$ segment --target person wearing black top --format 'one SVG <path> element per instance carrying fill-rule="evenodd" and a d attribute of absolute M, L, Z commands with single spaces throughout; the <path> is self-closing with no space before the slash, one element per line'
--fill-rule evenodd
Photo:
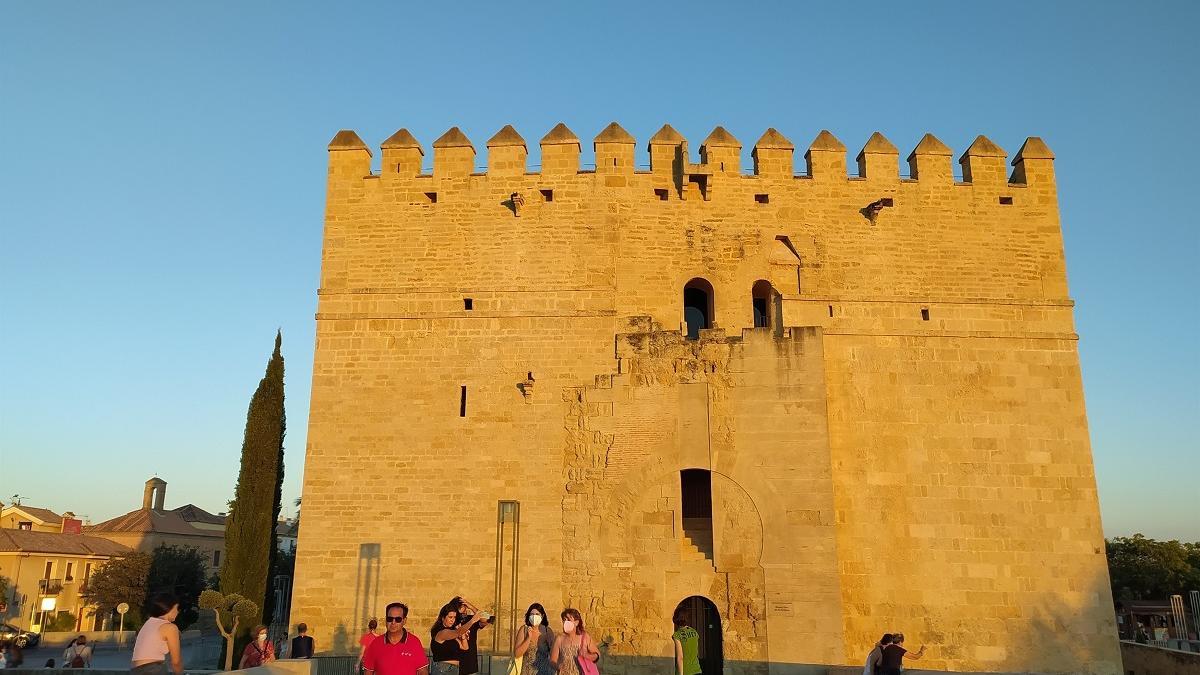
<path fill-rule="evenodd" d="M 469 636 L 473 635 L 472 630 L 481 618 L 477 615 L 465 623 L 459 623 L 458 604 L 447 604 L 440 610 L 436 621 L 431 628 L 431 637 L 430 650 L 433 661 L 431 675 L 462 675 L 462 664 L 468 656 Z"/>
<path fill-rule="evenodd" d="M 290 658 L 297 659 L 311 659 L 315 652 L 315 642 L 313 638 L 307 635 L 307 627 L 306 623 L 301 623 L 297 625 L 298 635 L 292 640 L 289 654 Z"/>
<path fill-rule="evenodd" d="M 479 672 L 477 639 L 478 631 L 490 625 L 490 615 L 486 612 L 481 612 L 471 603 L 461 596 L 457 596 L 447 603 L 457 609 L 459 627 L 470 626 L 469 632 L 466 636 L 466 643 L 459 660 L 460 675 L 474 675 Z"/>
<path fill-rule="evenodd" d="M 903 659 L 907 658 L 914 660 L 920 659 L 924 655 L 925 647 L 921 646 L 917 652 L 910 652 L 903 647 L 904 637 L 903 633 L 895 633 L 893 637 L 893 642 L 882 649 L 878 663 L 879 671 L 884 675 L 900 675 L 903 667 Z"/>

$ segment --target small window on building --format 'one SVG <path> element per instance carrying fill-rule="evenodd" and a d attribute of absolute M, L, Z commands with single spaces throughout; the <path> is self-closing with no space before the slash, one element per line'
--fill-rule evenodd
<path fill-rule="evenodd" d="M 73 580 L 74 562 L 67 562 L 64 576 L 64 580 L 69 581 Z"/>
<path fill-rule="evenodd" d="M 921 317 L 923 321 L 930 321 L 930 312 L 928 308 L 921 308 Z"/>
<path fill-rule="evenodd" d="M 43 578 L 48 580 L 52 578 L 54 563 L 53 561 L 47 561 L 45 565 L 44 576 Z"/>
<path fill-rule="evenodd" d="M 999 199 L 999 204 L 1004 205 L 1013 205 L 1013 197 L 1009 196 L 1001 196 L 997 199 Z"/>
<path fill-rule="evenodd" d="M 540 192 L 545 202 L 553 202 L 554 198 L 554 194 L 552 189 L 541 189 Z"/>
<path fill-rule="evenodd" d="M 463 303 L 464 301 L 464 310 L 469 311 L 473 310 L 473 298 L 464 298 Z"/>
<path fill-rule="evenodd" d="M 213 567 L 220 567 L 221 557 L 221 551 L 216 549 L 213 553 Z"/>
<path fill-rule="evenodd" d="M 461 385 L 460 390 L 460 407 L 459 416 L 465 419 L 467 410 L 467 389 L 466 385 Z"/>
<path fill-rule="evenodd" d="M 761 204 L 769 204 L 769 194 L 756 194 L 754 198 L 756 203 Z"/>
<path fill-rule="evenodd" d="M 702 278 L 694 278 L 685 284 L 684 293 L 684 318 L 687 328 L 687 339 L 698 339 L 700 330 L 711 328 L 713 319 L 713 290 L 711 284 Z"/>
<path fill-rule="evenodd" d="M 22 530 L 31 531 L 33 525 L 31 521 L 20 521 L 18 524 L 18 530 Z"/>
<path fill-rule="evenodd" d="M 657 188 L 653 190 L 655 194 L 658 199 L 664 201 L 668 200 L 669 193 L 667 188 Z"/>
<path fill-rule="evenodd" d="M 425 192 L 424 195 L 428 203 L 432 204 L 438 202 L 438 197 L 436 192 Z"/>
<path fill-rule="evenodd" d="M 758 280 L 752 288 L 752 304 L 753 324 L 754 328 L 768 328 L 772 326 L 775 295 L 774 289 L 767 280 Z"/>

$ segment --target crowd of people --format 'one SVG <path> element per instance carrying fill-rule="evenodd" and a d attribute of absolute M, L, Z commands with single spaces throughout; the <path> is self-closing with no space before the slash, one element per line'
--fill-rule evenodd
<path fill-rule="evenodd" d="M 61 664 L 63 668 L 92 668 L 92 647 L 88 642 L 86 635 L 79 635 L 68 643 L 63 653 Z M 0 669 L 11 668 L 24 667 L 24 656 L 22 648 L 14 642 L 0 642 Z M 47 669 L 54 669 L 58 667 L 58 662 L 54 658 L 50 658 L 45 663 L 43 667 Z"/>
<path fill-rule="evenodd" d="M 407 630 L 408 605 L 392 601 L 385 609 L 383 632 L 379 633 L 379 622 L 372 619 L 360 640 L 359 668 L 363 675 L 475 675 L 479 672 L 478 633 L 492 624 L 492 616 L 458 595 L 442 606 L 429 632 L 429 653 L 420 637 Z M 599 645 L 585 627 L 584 618 L 576 608 L 564 608 L 560 613 L 562 633 L 555 633 L 543 604 L 534 602 L 527 608 L 522 625 L 514 633 L 512 659 L 507 675 L 598 675 Z M 179 610 L 178 600 L 169 594 L 157 595 L 149 605 L 149 617 L 138 632 L 133 651 L 131 672 L 135 675 L 183 674 L 180 634 L 174 622 Z M 899 675 L 905 659 L 919 659 L 925 654 L 923 646 L 913 653 L 905 648 L 903 633 L 888 633 L 872 648 L 864 667 L 864 675 Z M 674 675 L 701 675 L 702 669 L 698 656 L 699 634 L 682 611 L 673 617 Z M 250 669 L 276 660 L 275 648 L 265 626 L 259 625 L 251 632 L 254 638 L 244 649 L 237 667 Z M 297 625 L 298 634 L 290 643 L 289 658 L 311 658 L 316 652 L 315 640 L 307 634 L 307 624 Z M 91 652 L 85 636 L 79 636 L 64 654 L 64 662 L 78 668 L 90 663 Z"/>
<path fill-rule="evenodd" d="M 373 620 L 361 640 L 361 668 L 366 675 L 472 675 L 479 672 L 478 633 L 492 624 L 492 616 L 462 597 L 455 597 L 441 608 L 429 632 L 429 658 L 420 637 L 407 631 L 408 606 L 396 601 L 386 607 L 384 634 L 377 634 L 378 623 Z M 560 614 L 562 633 L 556 634 L 549 625 L 549 617 L 542 603 L 532 603 L 525 612 L 523 624 L 514 634 L 513 655 L 508 675 L 598 675 L 596 664 L 599 659 L 598 645 L 586 629 L 582 615 L 575 608 L 566 608 Z"/>
<path fill-rule="evenodd" d="M 864 668 L 863 675 L 900 675 L 903 668 L 903 662 L 905 658 L 915 660 L 919 659 L 924 655 L 925 647 L 921 646 L 916 652 L 908 651 L 903 645 L 905 639 L 903 633 L 886 633 L 868 655 Z"/>

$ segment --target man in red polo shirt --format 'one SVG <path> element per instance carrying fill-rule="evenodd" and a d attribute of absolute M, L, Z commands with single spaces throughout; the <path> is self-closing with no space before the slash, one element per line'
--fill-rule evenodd
<path fill-rule="evenodd" d="M 408 632 L 404 627 L 408 613 L 408 608 L 404 603 L 394 602 L 387 606 L 385 613 L 386 633 L 375 640 L 367 647 L 362 659 L 363 667 L 367 675 L 428 675 L 428 662 L 423 645 L 418 637 Z"/>

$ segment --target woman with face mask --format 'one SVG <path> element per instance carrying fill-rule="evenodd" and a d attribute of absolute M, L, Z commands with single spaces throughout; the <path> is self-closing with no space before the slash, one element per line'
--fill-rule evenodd
<path fill-rule="evenodd" d="M 520 675 L 553 675 L 555 671 L 550 661 L 550 654 L 555 641 L 555 635 L 552 629 L 547 625 L 545 608 L 539 603 L 532 603 L 525 614 L 525 625 L 518 631 L 514 641 L 514 656 L 523 659 Z"/>
<path fill-rule="evenodd" d="M 593 663 L 598 661 L 599 653 L 595 644 L 590 635 L 586 632 L 581 614 L 575 608 L 566 608 L 561 614 L 563 633 L 556 638 L 551 652 L 550 659 L 559 675 L 581 675 L 577 659 L 585 659 Z"/>
<path fill-rule="evenodd" d="M 242 669 L 264 665 L 275 660 L 274 645 L 268 638 L 267 628 L 263 625 L 257 625 L 251 634 L 255 638 L 246 646 L 238 668 Z"/>

